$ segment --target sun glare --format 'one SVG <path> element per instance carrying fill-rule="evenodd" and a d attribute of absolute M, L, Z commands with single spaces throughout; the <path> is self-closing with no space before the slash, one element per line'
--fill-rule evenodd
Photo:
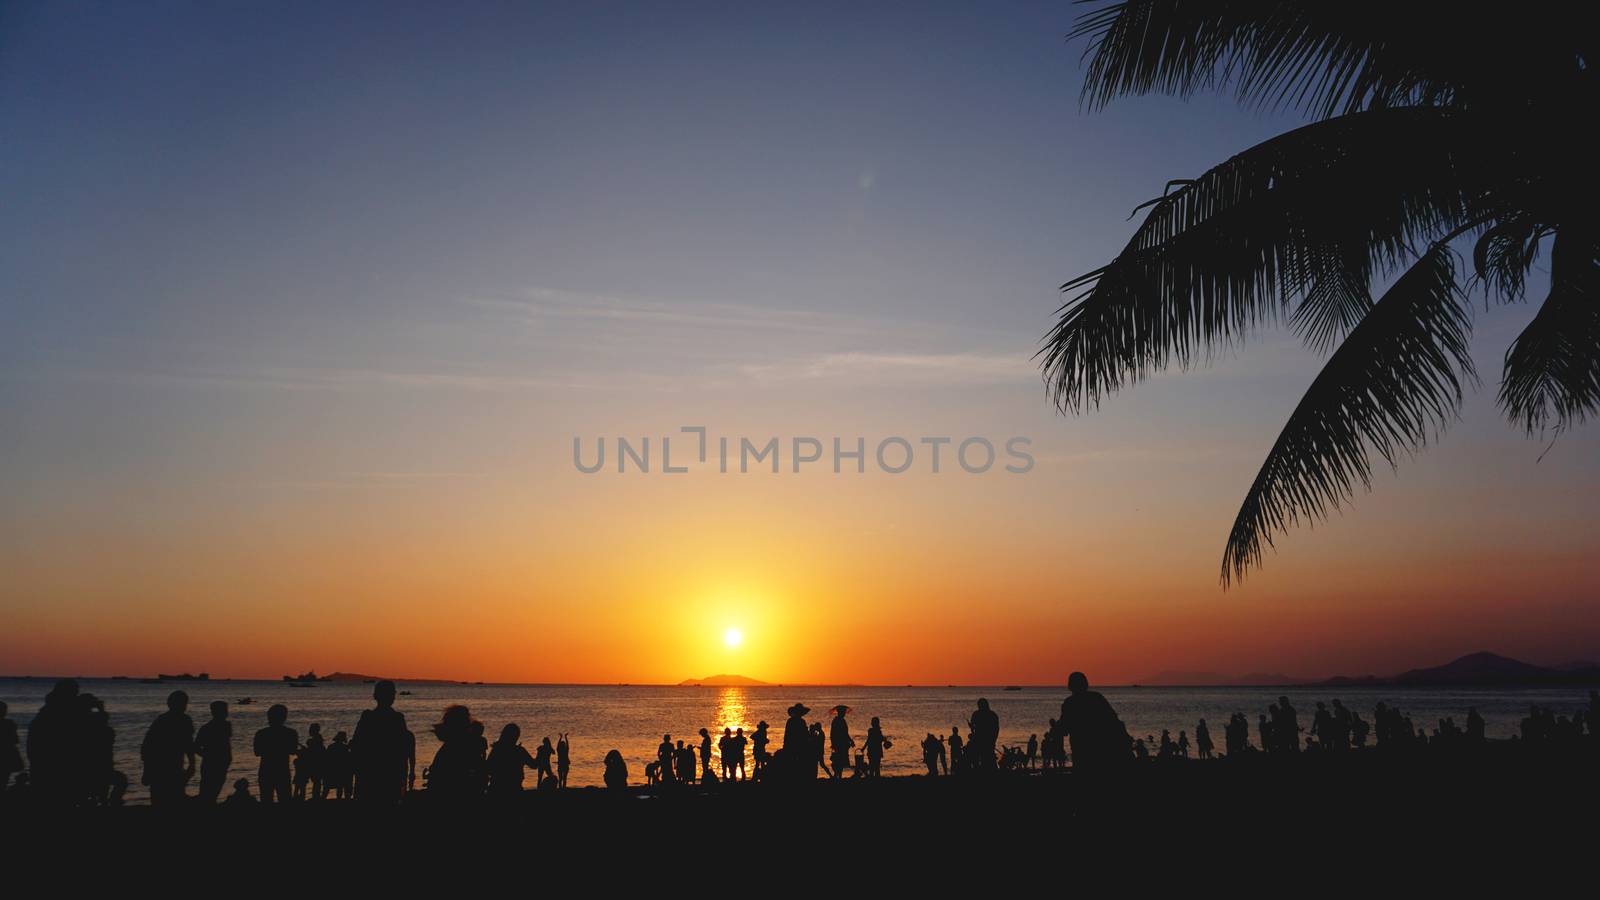
<path fill-rule="evenodd" d="M 741 630 L 737 628 L 729 628 L 724 632 L 723 639 L 724 644 L 729 648 L 736 648 L 743 642 L 743 635 Z"/>

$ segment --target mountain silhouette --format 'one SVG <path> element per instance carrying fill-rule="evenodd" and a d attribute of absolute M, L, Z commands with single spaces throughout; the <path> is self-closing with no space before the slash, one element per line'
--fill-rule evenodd
<path fill-rule="evenodd" d="M 679 686 L 763 686 L 768 683 L 737 674 L 718 674 L 703 678 L 693 679 L 687 679 L 679 683 Z"/>
<path fill-rule="evenodd" d="M 1578 684 L 1600 684 L 1600 667 L 1590 666 L 1568 669 L 1540 666 L 1492 653 L 1482 651 L 1463 656 L 1441 666 L 1414 669 L 1389 677 L 1368 676 L 1356 678 L 1342 676 L 1328 680 L 1325 684 L 1369 684 L 1423 686 Z"/>

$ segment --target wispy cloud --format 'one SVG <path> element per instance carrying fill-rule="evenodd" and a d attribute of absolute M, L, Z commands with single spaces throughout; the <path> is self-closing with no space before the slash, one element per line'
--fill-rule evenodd
<path fill-rule="evenodd" d="M 862 352 L 830 353 L 769 363 L 753 363 L 736 366 L 737 371 L 758 382 L 767 383 L 802 381 L 840 380 L 858 383 L 937 384 L 988 384 L 1036 380 L 1039 373 L 1025 351 L 1010 354 L 966 352 L 948 353 L 926 353 Z"/>

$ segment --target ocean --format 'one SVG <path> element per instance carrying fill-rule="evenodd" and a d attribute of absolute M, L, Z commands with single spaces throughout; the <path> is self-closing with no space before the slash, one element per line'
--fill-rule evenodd
<path fill-rule="evenodd" d="M 429 729 L 447 704 L 465 704 L 486 727 L 491 742 L 507 721 L 520 724 L 523 744 L 532 751 L 544 736 L 570 732 L 573 786 L 600 785 L 605 753 L 615 747 L 627 758 L 631 780 L 639 783 L 663 733 L 698 746 L 698 729 L 744 728 L 747 734 L 765 719 L 779 745 L 788 706 L 799 700 L 814 710 L 808 719 L 828 725 L 828 710 L 840 703 L 853 708 L 848 719 L 860 750 L 870 718 L 877 715 L 893 745 L 884 758 L 885 775 L 921 773 L 920 742 L 928 732 L 945 735 L 958 725 L 964 738 L 977 697 L 986 697 L 1001 719 L 1001 744 L 1024 744 L 1031 734 L 1042 734 L 1066 694 L 1065 687 L 1028 687 L 1013 692 L 997 687 L 734 687 L 400 684 L 397 706 L 418 738 L 418 777 L 439 746 Z M 1449 688 L 1106 687 L 1102 690 L 1135 737 L 1187 730 L 1192 743 L 1196 720 L 1206 718 L 1218 750 L 1222 749 L 1224 726 L 1232 712 L 1244 712 L 1251 722 L 1251 741 L 1256 743 L 1255 717 L 1280 695 L 1288 695 L 1306 729 L 1317 701 L 1339 698 L 1371 723 L 1373 706 L 1382 699 L 1431 729 L 1445 715 L 1463 726 L 1467 708 L 1476 706 L 1491 738 L 1511 737 L 1532 704 L 1567 716 L 1587 705 L 1586 691 L 1576 688 Z M 139 784 L 138 748 L 148 724 L 164 709 L 167 693 L 182 687 L 191 697 L 189 712 L 198 727 L 207 719 L 211 700 L 229 700 L 235 729 L 233 778 L 256 778 L 250 740 L 273 703 L 284 703 L 289 709 L 288 725 L 305 737 L 308 724 L 320 723 L 326 740 L 339 731 L 353 732 L 359 712 L 372 704 L 370 684 L 324 682 L 310 688 L 295 688 L 277 681 L 146 682 L 81 678 L 81 689 L 104 699 L 116 734 L 116 764 L 130 778 L 129 803 L 147 803 L 148 791 Z M 53 682 L 45 679 L 0 679 L 0 694 L 26 742 L 27 728 Z M 243 696 L 255 699 L 251 705 L 236 704 Z"/>

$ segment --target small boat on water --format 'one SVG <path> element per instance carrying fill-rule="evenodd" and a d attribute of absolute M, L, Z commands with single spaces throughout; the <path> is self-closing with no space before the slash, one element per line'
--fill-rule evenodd
<path fill-rule="evenodd" d="M 249 705 L 254 703 L 254 699 L 251 697 L 243 697 L 235 700 L 235 705 Z"/>
<path fill-rule="evenodd" d="M 1007 686 L 1002 690 L 1009 692 L 1015 692 L 1020 691 L 1023 689 L 1019 686 Z"/>

